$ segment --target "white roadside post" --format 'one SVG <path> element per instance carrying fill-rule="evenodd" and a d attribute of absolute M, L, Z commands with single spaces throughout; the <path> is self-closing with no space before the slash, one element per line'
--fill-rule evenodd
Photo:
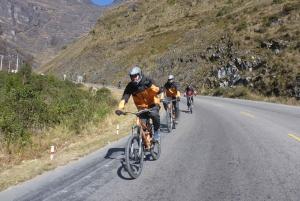
<path fill-rule="evenodd" d="M 53 159 L 54 155 L 54 146 L 51 146 L 51 157 L 50 155 L 51 161 Z"/>
<path fill-rule="evenodd" d="M 119 125 L 117 125 L 117 130 L 116 134 L 119 134 Z"/>

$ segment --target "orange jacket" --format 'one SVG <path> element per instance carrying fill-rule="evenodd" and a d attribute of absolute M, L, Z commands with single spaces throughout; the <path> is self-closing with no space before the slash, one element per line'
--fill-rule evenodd
<path fill-rule="evenodd" d="M 177 98 L 180 97 L 180 93 L 177 83 L 173 82 L 174 83 L 167 83 L 164 85 L 164 89 L 165 93 L 161 96 L 161 99 L 163 99 L 165 94 L 166 98 L 167 97 Z"/>
<path fill-rule="evenodd" d="M 132 95 L 133 99 L 134 102 L 138 110 L 139 109 L 147 109 L 160 104 L 160 100 L 158 97 L 159 92 L 160 94 L 160 89 L 154 80 L 150 78 L 143 76 L 143 77 L 137 86 L 135 86 L 132 82 L 128 83 L 128 84 L 125 89 L 123 95 L 119 104 L 119 110 L 124 110 L 125 106 L 127 103 L 131 95 Z"/>

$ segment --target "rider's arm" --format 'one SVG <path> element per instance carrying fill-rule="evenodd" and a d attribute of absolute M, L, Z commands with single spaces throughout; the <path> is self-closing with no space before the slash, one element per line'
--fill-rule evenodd
<path fill-rule="evenodd" d="M 154 79 L 150 78 L 149 79 L 149 85 L 150 83 L 151 90 L 155 91 L 158 95 L 159 93 L 160 95 L 161 91 L 159 86 Z"/>
<path fill-rule="evenodd" d="M 128 84 L 125 89 L 122 96 L 121 101 L 119 103 L 119 107 L 118 105 L 119 110 L 124 110 L 126 104 L 127 104 L 130 97 L 132 93 L 130 89 L 130 88 L 129 84 Z"/>
<path fill-rule="evenodd" d="M 179 88 L 177 84 L 178 83 L 174 83 L 175 90 L 177 91 L 175 96 L 176 98 L 180 97 L 180 93 Z"/>

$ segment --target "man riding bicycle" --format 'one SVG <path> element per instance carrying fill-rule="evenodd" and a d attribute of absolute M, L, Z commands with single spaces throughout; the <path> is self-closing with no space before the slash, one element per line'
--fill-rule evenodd
<path fill-rule="evenodd" d="M 162 99 L 165 97 L 163 96 L 169 97 L 173 99 L 176 99 L 176 101 L 172 101 L 173 105 L 173 106 L 175 109 L 175 123 L 178 124 L 179 122 L 178 123 L 179 112 L 179 108 L 180 94 L 178 86 L 176 82 L 174 82 L 174 76 L 169 74 L 167 83 L 165 83 L 164 88 L 164 93 L 161 98 Z M 165 110 L 167 110 L 168 104 L 164 102 L 164 106 Z"/>
<path fill-rule="evenodd" d="M 149 109 L 147 108 L 152 108 L 150 117 L 154 127 L 154 140 L 159 141 L 160 139 L 160 135 L 159 131 L 160 125 L 160 117 L 159 113 L 160 105 L 160 100 L 157 95 L 160 93 L 160 89 L 154 80 L 150 78 L 143 75 L 141 69 L 138 67 L 134 67 L 130 69 L 129 74 L 131 81 L 126 86 L 118 108 L 119 109 L 114 112 L 118 115 L 122 114 L 122 109 L 123 111 L 131 95 L 136 106 L 138 110 Z M 143 113 L 140 117 L 143 123 L 146 124 L 146 121 L 149 117 L 149 113 Z"/>
<path fill-rule="evenodd" d="M 189 96 L 191 96 L 192 105 L 194 102 L 193 95 L 196 95 L 196 92 L 193 87 L 190 86 L 190 84 L 188 84 L 184 92 L 184 97 Z M 188 97 L 187 100 L 187 105 L 189 106 L 188 103 Z M 188 108 L 189 111 L 189 107 Z"/>

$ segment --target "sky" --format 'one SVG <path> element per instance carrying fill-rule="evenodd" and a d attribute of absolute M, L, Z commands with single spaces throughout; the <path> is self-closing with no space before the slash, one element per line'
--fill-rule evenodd
<path fill-rule="evenodd" d="M 101 6 L 107 5 L 113 3 L 114 0 L 91 0 L 93 3 Z"/>

